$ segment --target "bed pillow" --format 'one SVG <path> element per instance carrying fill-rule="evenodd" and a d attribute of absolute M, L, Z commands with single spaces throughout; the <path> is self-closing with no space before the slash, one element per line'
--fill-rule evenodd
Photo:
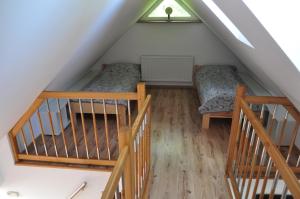
<path fill-rule="evenodd" d="M 116 74 L 129 74 L 135 76 L 136 76 L 140 79 L 141 70 L 141 66 L 140 64 L 124 63 L 116 63 L 112 64 L 105 64 L 105 69 L 104 67 L 103 72 L 107 72 L 115 75 Z"/>

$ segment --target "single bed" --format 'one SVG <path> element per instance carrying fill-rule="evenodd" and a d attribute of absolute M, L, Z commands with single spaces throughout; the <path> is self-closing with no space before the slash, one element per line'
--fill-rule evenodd
<path fill-rule="evenodd" d="M 123 92 L 121 93 L 130 92 L 145 92 L 145 86 L 143 83 L 139 83 L 141 79 L 141 68 L 139 64 L 123 63 L 119 63 L 115 64 L 107 64 L 103 66 L 101 73 L 91 80 L 81 91 L 100 92 Z M 94 110 L 93 111 L 91 107 L 91 100 L 87 99 L 82 99 L 81 103 L 77 100 L 73 100 L 71 103 L 71 108 L 75 118 L 77 113 L 81 113 L 81 108 L 83 113 L 91 113 L 93 112 L 99 114 L 103 113 L 110 114 L 118 114 L 119 118 L 120 126 L 125 125 L 127 120 L 126 117 L 126 112 L 129 101 L 125 100 L 116 100 L 118 101 L 110 100 L 105 100 L 105 111 L 102 100 L 94 100 Z"/>
<path fill-rule="evenodd" d="M 234 103 L 236 86 L 239 84 L 243 84 L 242 80 L 239 76 L 235 67 L 230 65 L 211 65 L 199 66 L 199 65 L 194 67 L 193 76 L 193 82 L 196 89 L 200 100 L 201 105 L 198 109 L 202 116 L 202 128 L 207 129 L 209 128 L 210 118 L 232 118 L 232 112 Z M 250 90 L 249 93 L 253 93 Z"/>

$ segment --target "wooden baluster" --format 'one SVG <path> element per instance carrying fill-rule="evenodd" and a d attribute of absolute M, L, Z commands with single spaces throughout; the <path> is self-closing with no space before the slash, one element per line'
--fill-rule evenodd
<path fill-rule="evenodd" d="M 84 139 L 85 147 L 86 151 L 86 155 L 87 159 L 90 159 L 89 154 L 88 144 L 87 140 L 86 129 L 84 117 L 84 113 L 83 112 L 81 99 L 79 99 L 80 111 L 81 117 L 82 127 Z"/>
<path fill-rule="evenodd" d="M 79 158 L 78 150 L 77 137 L 76 132 L 74 119 L 77 119 L 73 117 L 75 115 L 72 113 L 71 102 L 70 104 L 70 99 L 68 99 L 68 102 L 69 112 L 71 125 L 73 137 L 73 140 L 75 148 L 76 157 Z"/>
<path fill-rule="evenodd" d="M 135 191 L 136 197 L 137 198 L 139 198 L 139 175 L 138 177 L 139 170 L 138 163 L 139 159 L 137 158 L 139 158 L 138 151 L 138 137 L 137 135 L 134 139 L 134 143 L 135 159 L 135 175 L 136 173 L 135 178 L 135 187 L 136 193 Z"/>
<path fill-rule="evenodd" d="M 238 162 L 239 168 L 238 174 L 239 178 L 238 179 L 238 183 L 237 183 L 239 186 L 240 182 L 240 181 L 242 177 L 244 166 L 244 164 L 246 156 L 246 152 L 248 148 L 250 129 L 251 125 L 250 121 L 248 121 L 246 133 L 245 134 L 242 148 L 241 153 L 240 161 Z"/>
<path fill-rule="evenodd" d="M 97 127 L 96 118 L 95 114 L 94 107 L 93 99 L 91 99 L 91 106 L 92 112 L 93 124 L 94 136 L 96 147 L 97 157 L 99 161 L 100 158 L 100 154 L 99 147 L 98 138 Z"/>
<path fill-rule="evenodd" d="M 285 137 L 284 135 L 285 131 L 285 128 L 286 126 L 289 113 L 290 112 L 286 111 L 282 125 L 280 132 L 280 136 L 278 141 L 277 144 L 278 149 L 280 149 L 280 147 Z"/>
<path fill-rule="evenodd" d="M 120 192 L 119 184 L 116 189 L 115 195 L 115 199 L 121 199 Z"/>
<path fill-rule="evenodd" d="M 263 122 L 264 117 L 263 119 L 264 116 L 265 106 L 266 105 L 262 104 L 262 108 L 260 113 L 260 117 L 259 117 L 262 124 Z"/>
<path fill-rule="evenodd" d="M 144 189 L 144 184 L 143 171 L 144 167 L 143 169 L 143 158 L 144 160 L 143 153 L 143 128 L 141 124 L 140 142 L 141 144 L 141 150 L 140 148 L 141 152 L 141 163 L 140 168 L 141 166 L 141 172 L 140 176 L 141 180 L 141 197 L 143 193 L 142 194 L 143 187 Z"/>
<path fill-rule="evenodd" d="M 125 164 L 124 165 L 124 175 L 123 173 L 124 179 L 124 185 L 123 189 L 125 190 L 125 199 L 129 199 L 134 198 L 134 192 L 131 192 L 134 190 L 132 186 L 133 184 L 133 171 L 132 162 L 133 154 L 131 150 L 132 150 L 131 144 L 131 129 L 123 127 L 123 128 L 120 129 L 119 140 L 119 148 L 121 152 L 126 146 L 129 146 L 129 156 L 127 159 Z"/>
<path fill-rule="evenodd" d="M 250 141 L 250 145 L 249 146 L 247 155 L 246 160 L 244 167 L 244 172 L 242 184 L 242 188 L 241 195 L 243 195 L 245 183 L 246 183 L 246 180 L 248 172 L 249 168 L 248 170 L 248 166 L 250 159 L 252 151 L 253 153 L 253 148 L 257 147 L 256 146 L 255 144 L 256 144 L 255 140 L 257 139 L 256 136 L 255 131 L 253 128 L 251 137 Z"/>
<path fill-rule="evenodd" d="M 148 160 L 147 164 L 148 174 L 149 174 L 151 166 L 151 103 L 148 108 L 147 114 L 148 116 L 146 117 L 147 121 L 147 141 L 148 139 L 147 146 L 147 160 Z"/>
<path fill-rule="evenodd" d="M 28 156 L 27 142 L 25 137 L 23 128 L 21 128 L 21 135 L 23 142 L 23 143 L 25 150 L 25 151 Z"/>
<path fill-rule="evenodd" d="M 146 146 L 147 148 L 146 141 L 146 115 L 145 113 L 144 124 L 143 138 L 144 140 L 144 154 L 143 152 L 144 156 L 144 165 L 143 163 L 144 171 L 144 185 L 146 181 L 145 182 L 146 174 L 146 165 L 147 167 L 146 161 L 147 163 L 146 157 L 147 159 L 146 154 Z"/>
<path fill-rule="evenodd" d="M 300 163 L 300 156 L 299 154 L 298 159 L 296 165 L 296 167 L 299 167 Z"/>
<path fill-rule="evenodd" d="M 289 145 L 288 156 L 287 154 L 286 163 L 288 164 L 290 157 L 290 156 L 292 152 L 293 147 L 295 143 L 296 138 L 298 133 L 299 127 L 299 122 L 296 122 L 295 127 L 293 129 L 292 134 L 291 141 Z"/>
<path fill-rule="evenodd" d="M 111 156 L 110 145 L 110 141 L 108 127 L 108 122 L 107 118 L 106 105 L 104 98 L 102 101 L 104 116 L 105 129 L 106 139 L 106 143 L 108 156 L 109 160 L 111 160 Z"/>
<path fill-rule="evenodd" d="M 58 157 L 58 153 L 56 143 L 54 132 L 55 132 L 53 124 L 52 116 L 50 111 L 50 107 L 49 104 L 48 99 L 46 99 L 47 109 L 48 116 L 51 128 L 52 141 L 53 141 L 55 153 L 56 157 Z"/>
<path fill-rule="evenodd" d="M 142 135 L 142 126 L 140 126 L 139 135 L 139 156 L 140 154 L 139 161 L 140 159 L 139 164 L 139 171 L 140 187 L 140 197 L 142 197 L 143 180 L 143 179 L 142 175 L 143 177 L 143 150 Z"/>
<path fill-rule="evenodd" d="M 268 179 L 272 168 L 272 163 L 273 165 L 271 157 L 269 157 L 269 161 L 268 162 L 266 171 L 264 177 L 262 186 L 261 191 L 259 198 L 259 199 L 263 199 L 265 194 L 265 190 L 267 182 Z"/>
<path fill-rule="evenodd" d="M 37 147 L 34 134 L 32 125 L 30 117 L 28 121 L 29 123 L 29 129 L 32 141 L 34 146 L 35 154 L 38 156 L 39 155 L 37 149 Z"/>
<path fill-rule="evenodd" d="M 130 165 L 131 166 L 127 165 L 128 169 L 130 168 L 130 171 L 127 171 L 127 174 L 131 177 L 130 181 L 128 180 L 131 184 L 130 186 L 131 188 L 131 198 L 135 198 L 136 189 L 135 184 L 136 175 L 135 170 L 135 155 L 134 142 L 135 142 L 133 137 L 132 136 L 132 128 L 129 128 L 130 130 L 127 135 L 128 144 L 129 148 L 129 157 Z M 129 164 L 128 162 L 127 164 Z"/>
<path fill-rule="evenodd" d="M 295 127 L 293 129 L 292 134 L 291 141 L 289 145 L 289 148 L 286 160 L 286 162 L 289 166 L 289 160 L 292 152 L 293 146 L 294 146 L 297 135 L 299 128 L 299 122 L 296 122 Z M 282 199 L 286 198 L 286 196 L 288 189 L 286 184 L 285 182 L 284 187 L 282 193 L 282 197 L 281 197 Z"/>
<path fill-rule="evenodd" d="M 271 191 L 269 195 L 269 199 L 273 199 L 274 197 L 275 191 L 278 183 L 278 179 L 280 175 L 278 170 L 276 170 L 275 178 L 273 180 Z"/>
<path fill-rule="evenodd" d="M 63 121 L 60 109 L 60 104 L 59 99 L 56 99 L 57 106 L 57 110 L 59 117 L 59 121 L 62 135 L 63 141 L 65 152 L 67 158 L 69 157 L 67 144 L 66 141 L 64 128 Z"/>
<path fill-rule="evenodd" d="M 135 193 L 134 191 L 135 195 L 135 198 L 138 198 L 138 161 L 137 146 L 137 142 L 136 138 L 137 137 L 133 138 L 134 154 L 134 161 L 133 159 L 134 163 L 134 181 Z"/>
<path fill-rule="evenodd" d="M 238 132 L 239 130 L 237 141 L 235 145 L 236 145 L 236 151 L 234 156 L 233 157 L 234 163 L 233 161 L 234 176 L 237 177 L 238 177 L 240 168 L 241 165 L 239 164 L 241 160 L 242 152 L 243 150 L 246 133 L 246 127 L 249 122 L 247 119 L 246 115 L 244 115 L 243 118 L 242 126 L 239 126 Z M 242 110 L 241 111 L 242 113 Z"/>
<path fill-rule="evenodd" d="M 251 166 L 250 174 L 249 176 L 248 183 L 245 196 L 248 198 L 249 194 L 252 181 L 255 168 L 256 164 L 256 162 L 257 158 L 260 145 L 260 140 L 258 136 L 255 146 L 256 146 L 255 149 L 255 150 L 252 157 Z"/>
<path fill-rule="evenodd" d="M 263 147 L 262 155 L 261 156 L 258 169 L 255 181 L 255 183 L 253 191 L 252 199 L 255 199 L 256 197 L 256 192 L 258 187 L 261 174 L 263 170 L 263 166 L 264 166 L 267 155 L 265 147 Z"/>
<path fill-rule="evenodd" d="M 121 195 L 121 199 L 125 199 L 125 187 L 124 189 L 125 185 L 124 174 L 124 170 L 123 172 L 123 175 L 121 177 L 120 182 L 121 180 L 122 190 Z"/>
<path fill-rule="evenodd" d="M 137 166 L 136 164 L 137 168 L 137 197 L 140 198 L 140 144 L 139 135 L 139 131 L 136 137 L 136 144 L 137 148 L 136 146 L 137 160 Z"/>
<path fill-rule="evenodd" d="M 287 194 L 288 190 L 286 183 L 285 182 L 284 187 L 281 195 L 281 199 L 286 199 Z"/>
<path fill-rule="evenodd" d="M 132 124 L 131 117 L 131 113 L 130 100 L 127 100 L 127 105 L 128 111 L 127 109 L 128 115 L 128 124 L 130 128 Z"/>
<path fill-rule="evenodd" d="M 117 131 L 119 137 L 120 129 L 119 114 L 117 100 L 114 100 L 115 108 L 115 112 L 117 127 Z"/>
<path fill-rule="evenodd" d="M 48 156 L 48 151 L 46 146 L 45 137 L 44 138 L 45 131 L 41 117 L 40 112 L 38 107 L 37 112 L 38 118 L 41 131 L 42 140 L 45 152 L 45 155 Z"/>
<path fill-rule="evenodd" d="M 144 129 L 145 127 L 144 132 L 144 179 L 146 180 L 147 175 L 147 165 L 148 167 L 147 162 L 147 122 L 146 118 L 147 116 L 147 112 L 146 112 L 145 116 L 145 120 Z M 145 184 L 146 182 L 145 180 Z"/>
<path fill-rule="evenodd" d="M 148 148 L 147 143 L 147 113 L 146 111 L 144 118 L 144 133 L 143 137 L 144 141 L 144 167 L 143 165 L 144 169 L 144 181 L 146 184 L 146 180 L 148 168 L 147 169 L 148 165 L 147 163 L 148 161 L 148 151 L 146 150 L 148 150 L 147 146 Z"/>
<path fill-rule="evenodd" d="M 143 124 L 144 120 L 142 120 L 141 127 L 140 138 L 141 150 L 140 148 L 141 152 L 141 175 L 140 173 L 141 181 L 141 191 L 143 188 L 143 184 L 144 168 L 144 147 L 143 136 L 144 138 L 143 133 L 144 133 L 143 130 Z"/>
<path fill-rule="evenodd" d="M 275 123 L 275 119 L 276 121 L 275 116 L 277 110 L 277 106 L 279 105 L 275 105 L 273 111 L 270 125 L 269 126 L 268 133 L 271 137 Z"/>

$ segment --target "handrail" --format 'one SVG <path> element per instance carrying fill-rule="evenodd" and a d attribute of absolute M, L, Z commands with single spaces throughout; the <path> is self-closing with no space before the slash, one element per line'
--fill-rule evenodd
<path fill-rule="evenodd" d="M 245 86 L 238 86 L 236 92 L 235 104 L 228 149 L 228 154 L 225 177 L 229 180 L 225 181 L 230 183 L 231 193 L 237 198 L 250 198 L 255 199 L 258 193 L 260 199 L 264 198 L 265 194 L 269 194 L 271 199 L 280 190 L 283 197 L 289 192 L 296 198 L 300 198 L 300 185 L 295 174 L 299 172 L 300 158 L 300 154 L 294 152 L 294 155 L 297 159 L 297 163 L 288 162 L 291 158 L 293 149 L 299 128 L 300 120 L 300 113 L 286 97 L 260 96 L 245 96 L 246 90 Z M 288 138 L 288 151 L 285 155 L 282 151 L 281 147 L 287 147 L 284 142 Z M 276 183 L 282 179 L 284 183 L 284 188 L 279 190 Z M 287 122 L 289 126 L 290 135 L 287 131 Z M 266 188 L 271 181 L 271 189 Z"/>
<path fill-rule="evenodd" d="M 39 98 L 37 98 L 32 104 L 29 108 L 22 116 L 17 122 L 13 128 L 11 129 L 10 133 L 14 136 L 16 135 L 21 128 L 26 122 L 34 113 L 41 105 L 44 101 L 43 99 Z"/>
<path fill-rule="evenodd" d="M 288 106 L 293 105 L 286 97 L 282 97 L 266 96 L 245 96 L 243 99 L 247 102 L 251 104 L 277 104 L 286 105 Z"/>
<path fill-rule="evenodd" d="M 267 151 L 267 152 L 271 157 L 276 167 L 279 171 L 280 174 L 284 180 L 292 194 L 297 198 L 300 198 L 300 185 L 296 177 L 293 172 L 290 168 L 286 163 L 279 150 L 278 149 L 271 140 L 268 134 L 266 134 L 264 128 L 259 121 L 256 116 L 247 104 L 242 98 L 241 101 L 241 105 L 242 109 L 245 114 L 255 130 L 256 133 L 260 139 L 263 143 Z"/>
<path fill-rule="evenodd" d="M 112 199 L 115 194 L 121 194 L 125 199 L 138 198 L 144 198 L 147 194 L 147 185 L 149 177 L 150 167 L 150 152 L 151 154 L 150 145 L 150 117 L 151 97 L 149 94 L 141 107 L 132 128 L 122 128 L 120 134 L 119 146 L 121 150 L 121 155 L 117 162 L 101 198 L 104 199 Z M 118 181 L 119 183 L 122 177 L 122 192 L 119 192 L 118 187 Z M 126 149 L 126 155 L 124 150 L 124 149 Z"/>
<path fill-rule="evenodd" d="M 123 148 L 120 154 L 116 164 L 103 192 L 101 198 L 104 199 L 109 199 L 113 198 L 114 194 L 119 182 L 124 170 L 124 166 L 129 154 L 129 150 L 127 145 L 125 148 Z"/>
<path fill-rule="evenodd" d="M 78 92 L 68 91 L 43 91 L 39 97 L 43 99 L 50 98 L 74 98 L 81 99 L 79 98 L 86 99 L 105 99 L 110 100 L 108 99 L 127 100 L 136 100 L 139 98 L 138 97 L 137 93 L 133 92 L 96 92 L 82 91 Z"/>
<path fill-rule="evenodd" d="M 84 190 L 87 185 L 87 182 L 83 182 L 80 186 L 76 188 L 76 190 L 67 198 L 70 199 L 74 199 L 80 192 Z"/>

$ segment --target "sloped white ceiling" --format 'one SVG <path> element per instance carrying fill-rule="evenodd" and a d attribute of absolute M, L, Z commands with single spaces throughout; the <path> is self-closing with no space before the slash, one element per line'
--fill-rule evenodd
<path fill-rule="evenodd" d="M 63 87 L 72 81 L 74 77 L 78 77 L 83 71 L 97 60 L 107 49 L 114 42 L 125 32 L 130 25 L 135 22 L 140 15 L 147 2 L 146 0 L 132 1 L 134 0 L 91 0 L 87 1 L 77 0 L 26 1 L 8 0 L 2 0 L 0 3 L 0 23 L 1 27 L 0 40 L 0 89 L 1 93 L 0 104 L 0 136 L 7 133 L 37 96 L 55 77 L 55 79 L 50 85 L 50 89 L 57 89 Z"/>
<path fill-rule="evenodd" d="M 267 88 L 277 95 L 282 93 L 290 98 L 290 99 L 300 110 L 300 94 L 299 90 L 300 74 L 294 65 L 273 39 L 270 35 L 244 3 L 240 0 L 232 0 L 228 1 L 218 0 L 213 0 L 220 8 L 232 21 L 248 39 L 253 44 L 254 48 L 248 46 L 237 40 L 208 7 L 200 0 L 187 0 L 187 3 L 200 15 L 203 20 L 209 27 L 222 40 L 259 79 Z M 294 21 L 294 25 L 298 24 L 298 19 L 289 19 Z M 272 3 L 264 10 L 272 9 Z"/>
<path fill-rule="evenodd" d="M 142 13 L 153 4 L 154 0 L 100 0 L 92 0 L 88 1 L 76 0 L 29 1 L 1 0 L 0 5 L 0 23 L 1 27 L 0 48 L 0 89 L 1 93 L 0 108 L 0 136 L 7 132 L 42 90 L 49 85 L 48 89 L 62 89 L 69 85 L 100 57 L 128 28 L 131 24 L 135 22 Z M 276 94 L 286 94 L 300 109 L 300 92 L 298 92 L 299 72 L 293 64 L 243 2 L 239 0 L 221 1 L 223 0 L 213 0 L 235 24 L 255 47 L 251 48 L 237 40 L 201 0 L 186 0 L 187 4 L 198 13 L 211 30 L 220 38 L 260 80 L 265 86 Z M 297 25 L 297 19 L 292 19 Z M 273 9 L 269 7 L 265 9 Z"/>

